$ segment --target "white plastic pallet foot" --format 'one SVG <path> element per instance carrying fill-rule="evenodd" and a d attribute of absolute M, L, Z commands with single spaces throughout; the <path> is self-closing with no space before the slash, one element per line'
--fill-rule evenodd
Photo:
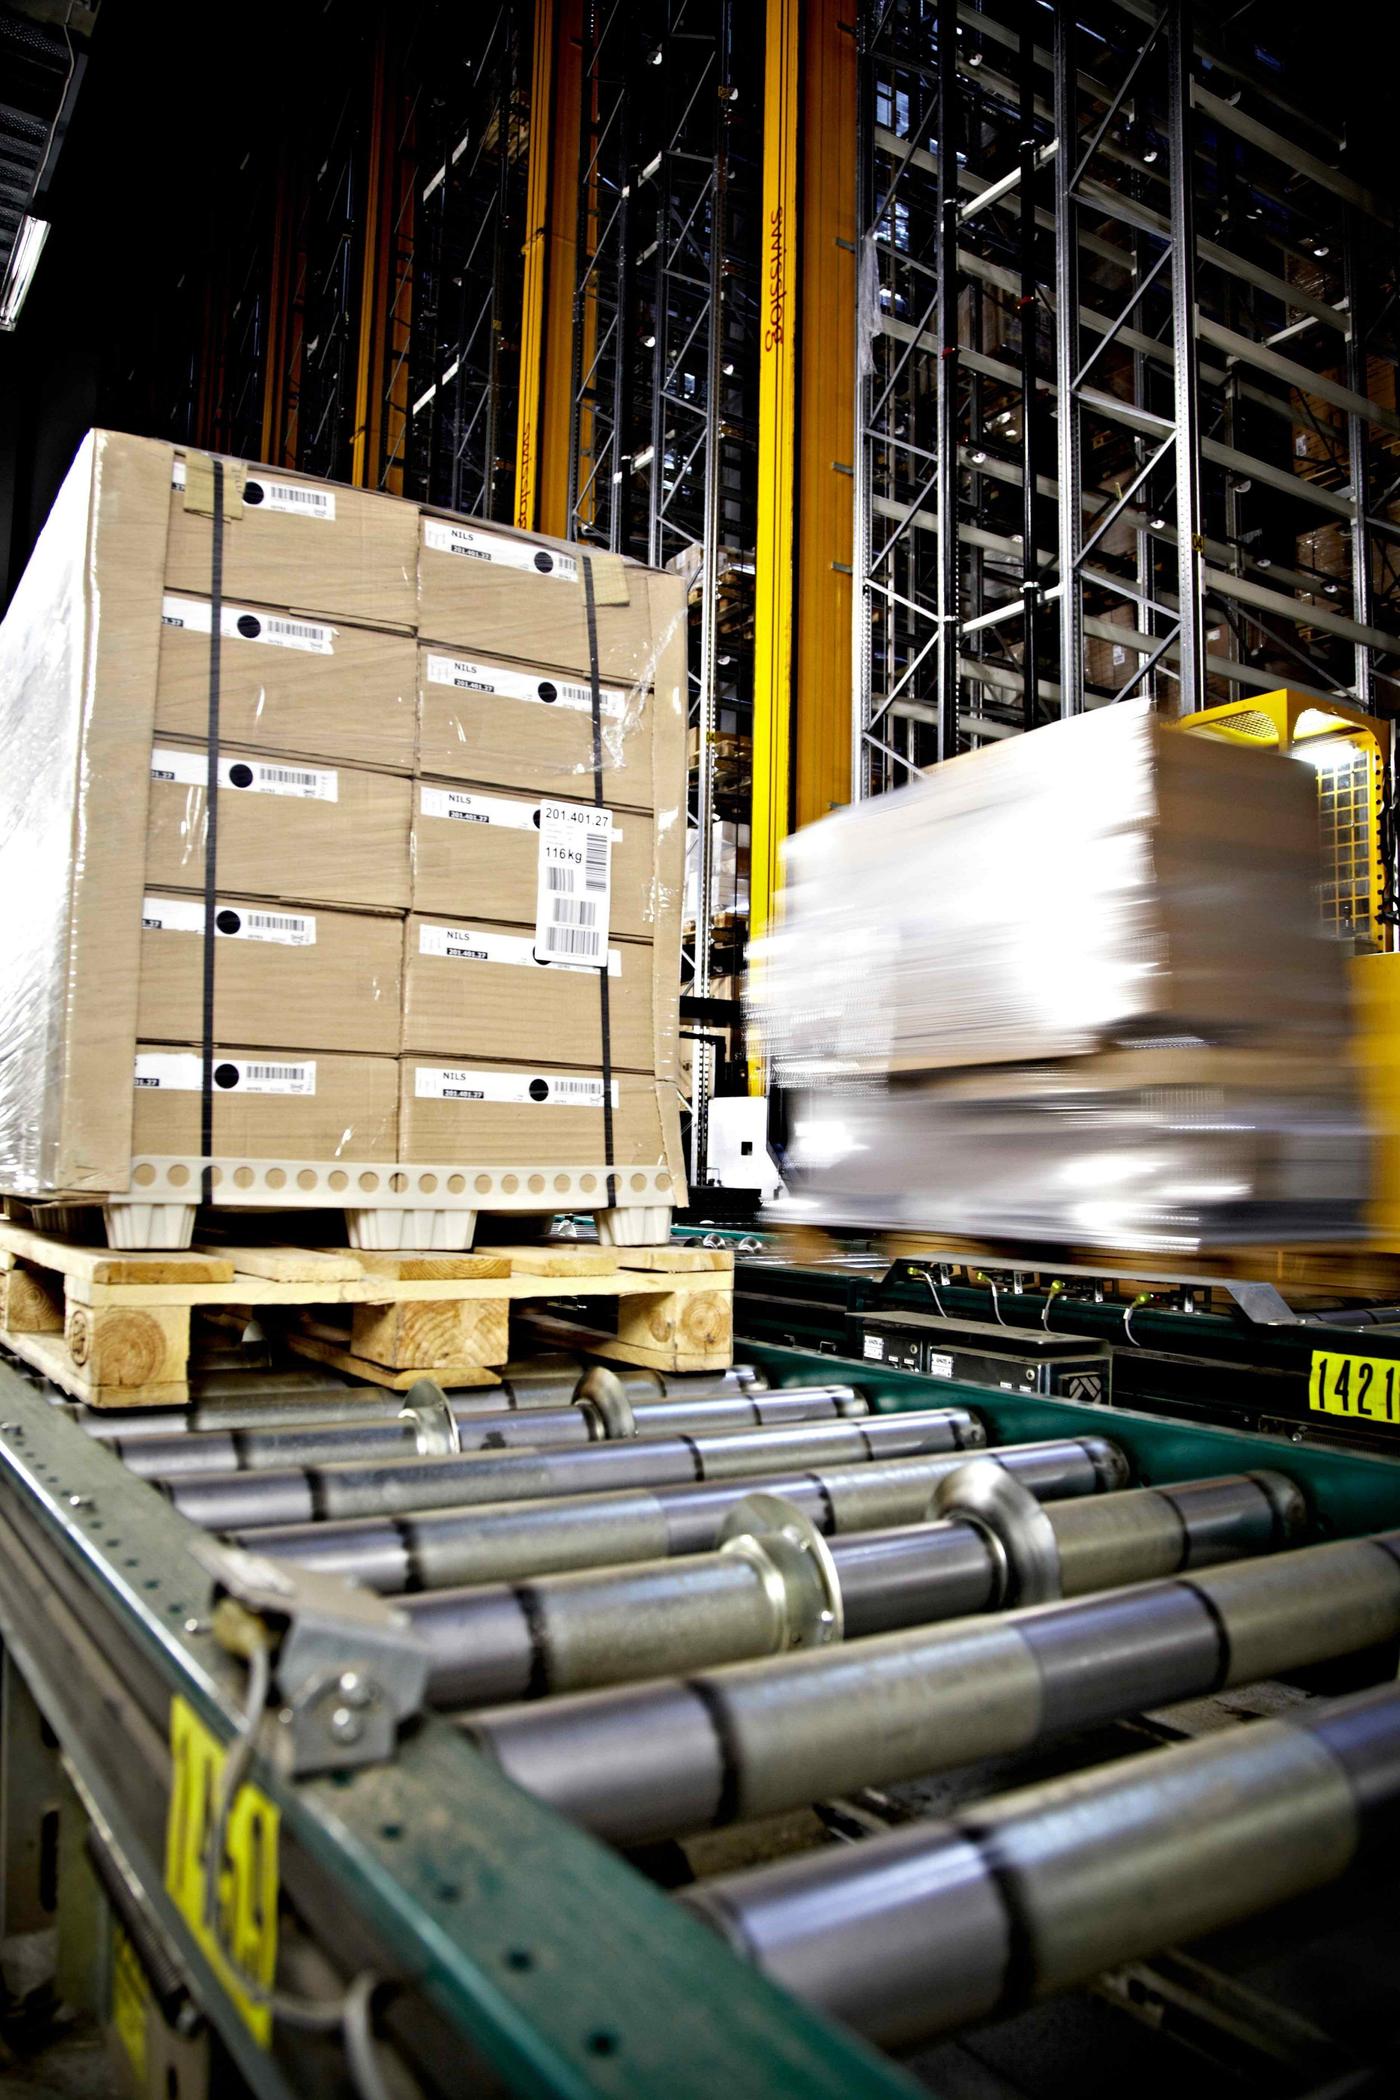
<path fill-rule="evenodd" d="M 425 1207 L 387 1208 L 366 1207 L 345 1209 L 347 1237 L 351 1249 L 382 1252 L 413 1251 L 462 1252 L 471 1249 L 477 1217 L 476 1211 Z"/>
<path fill-rule="evenodd" d="M 599 1243 L 619 1247 L 661 1246 L 669 1240 L 672 1228 L 673 1210 L 670 1205 L 620 1207 L 604 1209 L 595 1213 Z"/>
<path fill-rule="evenodd" d="M 197 1205 L 163 1202 L 118 1202 L 103 1205 L 108 1246 L 115 1249 L 140 1250 L 181 1250 L 189 1248 L 193 1239 Z"/>

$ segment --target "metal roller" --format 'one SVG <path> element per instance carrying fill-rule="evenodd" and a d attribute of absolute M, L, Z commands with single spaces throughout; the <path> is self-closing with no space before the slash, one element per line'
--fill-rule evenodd
<path fill-rule="evenodd" d="M 321 1372 L 269 1371 L 255 1378 L 219 1375 L 190 1381 L 192 1400 L 186 1408 L 151 1407 L 113 1410 L 74 1406 L 68 1412 L 89 1434 L 108 1443 L 197 1432 L 323 1426 L 348 1422 L 394 1419 L 402 1406 L 402 1395 L 394 1390 L 329 1378 Z M 578 1358 L 564 1367 L 508 1366 L 498 1385 L 454 1394 L 452 1404 L 463 1412 L 508 1412 L 569 1406 L 596 1367 Z M 716 1373 L 668 1374 L 619 1365 L 610 1369 L 635 1409 L 663 1400 L 688 1403 L 758 1397 L 768 1390 L 757 1372 L 743 1365 Z M 837 1388 L 794 1388 L 777 1397 L 792 1399 Z"/>
<path fill-rule="evenodd" d="M 748 1480 L 474 1507 L 463 1510 L 267 1528 L 235 1535 L 238 1542 L 386 1593 L 482 1583 L 712 1550 L 728 1515 L 752 1490 Z M 790 1500 L 827 1535 L 919 1522 L 939 1481 L 965 1462 L 961 1452 L 763 1477 L 764 1490 Z M 999 1448 L 986 1454 L 1042 1500 L 1098 1494 L 1127 1486 L 1128 1465 L 1116 1444 L 1094 1437 Z"/>
<path fill-rule="evenodd" d="M 1295 1535 L 1305 1515 L 1301 1497 L 1281 1476 L 1251 1475 L 1058 1505 L 1040 1503 L 1004 1469 L 980 1460 L 952 1471 L 933 1491 L 934 1523 L 828 1541 L 797 1505 L 762 1490 L 743 1500 L 724 1522 L 717 1552 L 411 1596 L 401 1605 L 431 1654 L 428 1697 L 434 1704 L 466 1708 L 670 1674 L 934 1620 L 985 1612 L 1111 1581 L 1125 1584 L 1208 1561 L 1267 1551 Z M 1104 1542 L 1091 1556 L 1084 1548 L 1097 1528 Z M 995 1524 L 985 1514 L 993 1495 L 1001 1497 Z M 1072 1549 L 1059 1558 L 1061 1523 Z"/>
<path fill-rule="evenodd" d="M 1390 1686 L 1114 1763 L 985 1801 L 944 1822 L 918 1822 L 865 1841 L 714 1879 L 678 1898 L 776 1982 L 886 2046 L 908 2046 L 969 2022 L 1001 2016 L 1114 1967 L 1233 1924 L 1337 1879 L 1362 1856 L 1395 1844 L 1400 1783 L 1400 1690 Z"/>
<path fill-rule="evenodd" d="M 240 1474 L 232 1472 L 156 1482 L 191 1521 L 219 1531 L 513 1500 L 748 1476 L 823 1463 L 859 1463 L 928 1452 L 972 1449 L 985 1445 L 983 1425 L 969 1409 L 953 1408 L 708 1435 L 632 1439 L 571 1449 L 468 1453 L 431 1458 L 407 1457 Z"/>
<path fill-rule="evenodd" d="M 1030 1749 L 1044 1740 L 1178 1700 L 1201 1696 L 1400 1638 L 1400 1531 L 1377 1538 L 1307 1547 L 1207 1573 L 998 1617 L 996 1621 L 877 1636 L 855 1645 L 743 1664 L 705 1674 L 473 1715 L 468 1733 L 518 1784 L 613 1844 L 635 1845 L 786 1811 L 809 1802 Z"/>
<path fill-rule="evenodd" d="M 368 1420 L 348 1419 L 346 1410 L 324 1424 L 193 1431 L 113 1439 L 109 1445 L 140 1478 L 161 1478 L 362 1460 L 400 1453 L 428 1455 L 441 1448 L 458 1451 L 580 1445 L 622 1437 L 733 1430 L 863 1416 L 869 1404 L 850 1387 L 823 1387 L 783 1394 L 756 1393 L 695 1400 L 664 1399 L 632 1406 L 619 1383 L 606 1377 L 568 1406 L 484 1412 L 476 1401 L 465 1405 L 425 1379 L 406 1396 L 394 1393 L 395 1415 Z"/>

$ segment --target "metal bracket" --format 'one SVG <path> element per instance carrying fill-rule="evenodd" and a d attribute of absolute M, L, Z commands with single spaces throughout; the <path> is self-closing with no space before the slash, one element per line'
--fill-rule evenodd
<path fill-rule="evenodd" d="M 927 1521 L 960 1520 L 972 1525 L 995 1546 L 998 1565 L 1004 1572 L 1004 1592 L 997 1605 L 1030 1605 L 1054 1600 L 1062 1595 L 1061 1570 L 1055 1531 L 1045 1511 L 1029 1490 L 992 1458 L 975 1459 L 945 1475 L 936 1486 L 928 1506 Z"/>
<path fill-rule="evenodd" d="M 461 1444 L 458 1420 L 446 1395 L 436 1381 L 422 1377 L 409 1389 L 397 1419 L 415 1424 L 418 1451 L 423 1456 L 461 1455 Z"/>
<path fill-rule="evenodd" d="M 601 1432 L 601 1440 L 634 1439 L 641 1433 L 633 1410 L 621 1381 L 612 1371 L 601 1365 L 594 1365 L 581 1378 L 572 1397 L 572 1404 L 581 1408 L 589 1418 L 591 1428 Z"/>
<path fill-rule="evenodd" d="M 804 1512 L 780 1495 L 759 1492 L 746 1496 L 730 1513 L 719 1530 L 719 1550 L 746 1558 L 757 1567 L 765 1582 L 778 1590 L 788 1630 L 787 1647 L 796 1648 L 831 1644 L 842 1639 L 844 1628 L 843 1602 L 838 1572 L 825 1538 Z"/>
<path fill-rule="evenodd" d="M 278 1724 L 268 1749 L 292 1776 L 381 1761 L 392 1755 L 400 1725 L 422 1712 L 429 1671 L 429 1652 L 405 1615 L 377 1595 L 331 1576 L 207 1540 L 192 1549 L 214 1580 L 213 1632 L 231 1652 L 247 1654 L 256 1639 L 270 1645 Z"/>

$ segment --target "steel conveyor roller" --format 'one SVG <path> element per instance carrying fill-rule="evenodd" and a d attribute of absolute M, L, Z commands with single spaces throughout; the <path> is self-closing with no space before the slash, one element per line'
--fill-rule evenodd
<path fill-rule="evenodd" d="M 628 1846 L 776 1813 L 866 1786 L 885 1785 L 1027 1749 L 1051 1737 L 1400 1639 L 1400 1531 L 1365 1540 L 1323 1544 L 1191 1576 L 998 1617 L 991 1622 L 910 1631 L 676 1679 L 473 1715 L 468 1731 L 514 1781 L 611 1842 Z"/>
<path fill-rule="evenodd" d="M 75 1405 L 68 1411 L 90 1435 L 109 1443 L 198 1432 L 305 1427 L 395 1419 L 404 1403 L 399 1391 L 333 1379 L 316 1372 L 245 1372 L 240 1375 L 220 1372 L 190 1378 L 191 1403 L 183 1409 L 156 1407 L 112 1409 Z M 597 1368 L 578 1358 L 570 1363 L 508 1366 L 497 1385 L 453 1394 L 453 1407 L 462 1414 L 563 1408 L 578 1397 Z M 757 1397 L 766 1391 L 765 1381 L 745 1365 L 711 1373 L 669 1374 L 617 1364 L 606 1375 L 616 1378 L 635 1409 L 659 1400 L 684 1403 Z M 783 1398 L 800 1397 L 808 1388 L 784 1393 Z"/>
<path fill-rule="evenodd" d="M 728 1520 L 721 1550 L 709 1554 L 407 1597 L 402 1606 L 431 1653 L 429 1696 L 438 1705 L 468 1707 L 668 1674 L 933 1620 L 995 1610 L 1005 1605 L 1148 1579 L 1186 1567 L 1270 1550 L 1296 1535 L 1305 1515 L 1298 1491 L 1280 1476 L 1263 1473 L 1043 1506 L 1001 1468 L 980 1459 L 949 1474 L 933 1493 L 942 1522 L 828 1541 L 790 1504 L 761 1493 L 741 1503 Z"/>
<path fill-rule="evenodd" d="M 344 1409 L 336 1419 L 320 1424 L 192 1431 L 112 1439 L 112 1447 L 141 1478 L 171 1478 L 232 1470 L 251 1471 L 407 1454 L 429 1455 L 445 1446 L 456 1451 L 570 1446 L 625 1437 L 738 1430 L 864 1416 L 869 1404 L 850 1387 L 816 1387 L 787 1394 L 755 1393 L 696 1399 L 661 1399 L 632 1406 L 624 1396 L 612 1404 L 585 1394 L 567 1406 L 484 1412 L 477 1394 L 468 1401 L 438 1393 L 430 1410 L 414 1407 L 411 1393 L 392 1396 L 399 1404 L 394 1416 L 365 1420 L 347 1419 Z"/>
<path fill-rule="evenodd" d="M 255 1474 L 230 1473 L 157 1481 L 184 1515 L 207 1528 L 220 1531 L 486 1502 L 755 1475 L 818 1463 L 866 1462 L 896 1456 L 985 1446 L 985 1432 L 973 1412 L 954 1408 L 709 1435 L 640 1438 L 570 1449 L 487 1452 L 275 1469 Z"/>
<path fill-rule="evenodd" d="M 945 1822 L 916 1822 L 878 1837 L 711 1880 L 680 1898 L 778 1983 L 888 2046 L 909 2045 L 967 2022 L 999 2016 L 1117 1966 L 1254 1915 L 1340 1877 L 1366 1854 L 1390 1854 L 1400 1828 L 1400 1690 L 1387 1686 L 1276 1720 L 1265 1720 L 984 1801 Z"/>
<path fill-rule="evenodd" d="M 387 1593 L 489 1582 L 712 1550 L 731 1511 L 754 1490 L 751 1478 L 697 1485 L 477 1506 L 462 1510 L 274 1527 L 234 1535 L 238 1542 Z M 966 1461 L 960 1452 L 762 1477 L 763 1490 L 791 1502 L 828 1536 L 921 1521 L 938 1482 Z M 1123 1488 L 1128 1482 L 1128 1465 L 1116 1444 L 1094 1437 L 1002 1447 L 986 1455 L 1041 1499 L 1065 1499 Z"/>

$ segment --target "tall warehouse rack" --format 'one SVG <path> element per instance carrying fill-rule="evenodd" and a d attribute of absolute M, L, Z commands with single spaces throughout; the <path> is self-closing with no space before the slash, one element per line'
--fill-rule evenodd
<path fill-rule="evenodd" d="M 865 359 L 857 446 L 856 792 L 898 785 L 931 759 L 1061 714 L 1147 690 L 1180 712 L 1272 688 L 1387 707 L 1400 672 L 1400 580 L 1396 572 L 1394 222 L 1391 205 L 1351 173 L 1356 133 L 1247 57 L 1192 32 L 1190 7 L 1121 0 L 1073 10 L 1014 10 L 897 0 L 864 11 L 861 45 L 860 333 Z"/>

